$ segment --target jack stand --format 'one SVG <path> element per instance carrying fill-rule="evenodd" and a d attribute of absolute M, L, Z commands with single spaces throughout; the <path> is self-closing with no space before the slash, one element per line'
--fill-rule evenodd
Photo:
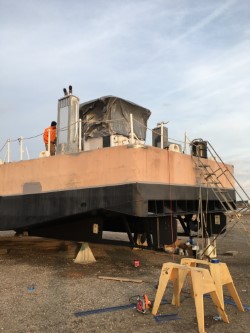
<path fill-rule="evenodd" d="M 210 293 L 211 298 L 216 307 L 219 314 L 224 322 L 229 323 L 228 318 L 222 305 L 212 278 L 208 270 L 207 269 L 192 267 L 187 265 L 183 265 L 172 263 L 164 263 L 162 267 L 159 283 L 152 311 L 152 315 L 156 315 L 163 296 L 165 290 L 170 279 L 173 283 L 174 292 L 172 304 L 179 306 L 180 304 L 180 293 L 186 277 L 189 274 L 192 285 L 194 296 L 199 333 L 205 333 L 204 322 L 204 307 L 203 294 Z"/>
<path fill-rule="evenodd" d="M 215 263 L 206 261 L 189 258 L 184 258 L 182 259 L 181 260 L 181 264 L 190 266 L 191 267 L 196 267 L 198 263 L 199 264 L 205 265 L 209 266 L 210 273 L 215 284 L 217 291 L 219 297 L 224 309 L 223 284 L 224 285 L 226 285 L 229 292 L 237 307 L 240 311 L 244 312 L 244 309 L 238 294 L 234 285 L 233 280 L 231 276 L 227 266 L 225 263 L 221 263 L 214 259 Z"/>
<path fill-rule="evenodd" d="M 145 235 L 143 234 L 136 234 L 134 238 L 134 240 L 136 244 L 136 245 L 141 246 L 146 246 L 144 247 L 148 246 L 147 240 Z"/>
<path fill-rule="evenodd" d="M 96 262 L 96 260 L 90 248 L 88 243 L 87 242 L 83 242 L 85 243 L 82 243 L 81 247 L 75 259 L 74 258 L 74 263 L 82 264 L 87 263 L 91 263 Z"/>
<path fill-rule="evenodd" d="M 208 246 L 207 244 L 206 250 L 204 254 L 209 258 L 212 259 L 212 258 L 216 258 L 217 256 L 216 245 L 216 241 L 214 240 L 212 241 L 212 245 L 211 243 L 209 237 L 207 240 L 208 242 Z"/>

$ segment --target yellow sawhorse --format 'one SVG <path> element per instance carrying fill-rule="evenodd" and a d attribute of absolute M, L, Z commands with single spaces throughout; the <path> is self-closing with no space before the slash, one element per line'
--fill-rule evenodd
<path fill-rule="evenodd" d="M 209 267 L 209 270 L 216 287 L 218 295 L 223 306 L 224 309 L 223 285 L 224 287 L 224 284 L 227 288 L 238 309 L 243 312 L 244 312 L 244 308 L 242 304 L 236 289 L 234 285 L 233 280 L 226 264 L 225 263 L 215 262 L 216 263 L 190 258 L 184 258 L 182 259 L 181 260 L 181 264 L 190 266 L 191 267 L 195 267 L 199 264 L 205 265 Z"/>
<path fill-rule="evenodd" d="M 219 314 L 224 322 L 229 323 L 228 318 L 222 305 L 216 289 L 215 285 L 211 276 L 208 269 L 193 267 L 188 265 L 184 265 L 172 263 L 164 263 L 162 267 L 159 283 L 152 311 L 152 315 L 156 315 L 163 296 L 165 290 L 169 281 L 173 282 L 174 295 L 173 296 L 173 302 L 176 306 L 180 306 L 180 292 L 184 283 L 186 276 L 189 275 L 191 280 L 194 296 L 199 333 L 205 333 L 204 322 L 204 305 L 203 294 L 210 293 L 211 298 L 216 307 Z"/>

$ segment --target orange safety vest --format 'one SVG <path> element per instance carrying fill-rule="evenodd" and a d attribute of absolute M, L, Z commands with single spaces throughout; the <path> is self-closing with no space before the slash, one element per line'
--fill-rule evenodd
<path fill-rule="evenodd" d="M 50 141 L 51 143 L 55 143 L 56 141 L 56 128 L 55 126 L 51 126 L 47 128 L 44 131 L 43 137 L 45 145 L 46 144 L 48 144 L 49 132 L 50 129 Z"/>

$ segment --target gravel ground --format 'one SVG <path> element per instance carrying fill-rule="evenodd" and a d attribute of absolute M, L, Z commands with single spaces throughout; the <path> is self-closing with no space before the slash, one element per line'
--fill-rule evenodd
<path fill-rule="evenodd" d="M 121 332 L 152 333 L 198 332 L 195 308 L 188 284 L 185 284 L 181 297 L 181 306 L 177 308 L 169 304 L 161 305 L 158 314 L 165 314 L 178 313 L 180 320 L 168 321 L 157 323 L 151 313 L 142 314 L 131 308 L 122 310 L 77 317 L 75 313 L 79 311 L 84 311 L 130 304 L 130 296 L 147 294 L 151 300 L 154 300 L 158 280 L 163 262 L 173 261 L 180 263 L 181 256 L 146 250 L 132 250 L 127 247 L 95 244 L 90 245 L 97 260 L 96 263 L 80 265 L 73 262 L 78 249 L 79 245 L 73 242 L 51 240 L 32 237 L 15 237 L 10 233 L 0 233 L 0 276 L 1 280 L 0 307 L 0 332 L 20 333 L 51 332 Z M 250 305 L 250 249 L 249 242 L 250 220 L 246 218 L 243 229 L 240 224 L 235 227 L 224 238 L 220 238 L 217 245 L 218 258 L 227 264 L 243 304 Z M 241 313 L 231 305 L 226 304 L 226 311 L 231 323 L 227 324 L 214 319 L 218 312 L 210 299 L 205 299 L 205 328 L 207 333 L 238 333 L 249 332 L 250 320 L 250 312 Z M 98 279 L 99 276 L 121 277 L 144 280 L 142 283 L 122 282 Z M 166 292 L 164 298 L 170 302 L 172 294 L 171 286 Z M 227 251 L 237 251 L 237 255 L 231 256 L 225 255 Z M 134 267 L 133 263 L 135 258 L 140 261 L 140 267 Z M 224 295 L 228 295 L 227 289 Z"/>

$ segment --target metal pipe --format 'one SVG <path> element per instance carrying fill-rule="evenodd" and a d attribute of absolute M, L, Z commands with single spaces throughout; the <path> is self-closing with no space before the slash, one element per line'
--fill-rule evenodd
<path fill-rule="evenodd" d="M 50 152 L 51 143 L 50 139 L 51 141 L 51 137 L 50 128 L 48 131 L 48 151 L 50 156 Z"/>
<path fill-rule="evenodd" d="M 161 122 L 161 149 L 163 149 L 163 122 Z"/>
<path fill-rule="evenodd" d="M 79 142 L 79 151 L 81 151 L 82 145 L 81 146 L 82 136 L 82 121 L 83 120 L 79 119 L 79 125 L 78 123 L 79 127 L 78 125 L 79 131 L 79 136 L 78 134 Z"/>
<path fill-rule="evenodd" d="M 130 113 L 130 120 L 131 134 L 131 144 L 134 144 L 134 136 L 133 121 L 133 115 L 134 114 Z"/>
<path fill-rule="evenodd" d="M 19 139 L 20 147 L 20 159 L 22 162 L 23 156 L 23 138 L 22 135 Z"/>
<path fill-rule="evenodd" d="M 187 154 L 187 135 L 185 131 L 184 136 L 184 153 Z"/>
<path fill-rule="evenodd" d="M 10 139 L 8 139 L 7 142 L 8 142 L 7 145 L 7 161 L 9 164 L 10 160 Z"/>
<path fill-rule="evenodd" d="M 164 124 L 165 124 L 169 123 L 167 122 L 162 121 L 161 123 L 157 123 L 158 128 L 160 125 L 161 129 L 161 135 L 160 133 L 161 139 L 161 149 L 163 149 L 164 143 L 164 139 L 163 141 L 164 137 L 164 131 L 163 133 L 164 128 Z"/>
<path fill-rule="evenodd" d="M 78 120 L 77 105 L 77 103 L 75 103 L 75 126 L 74 124 L 75 128 L 75 140 L 73 141 L 76 141 L 78 128 L 77 129 L 78 125 L 77 127 Z"/>
<path fill-rule="evenodd" d="M 26 148 L 26 152 L 28 160 L 30 159 L 29 151 L 28 150 L 27 145 Z"/>

